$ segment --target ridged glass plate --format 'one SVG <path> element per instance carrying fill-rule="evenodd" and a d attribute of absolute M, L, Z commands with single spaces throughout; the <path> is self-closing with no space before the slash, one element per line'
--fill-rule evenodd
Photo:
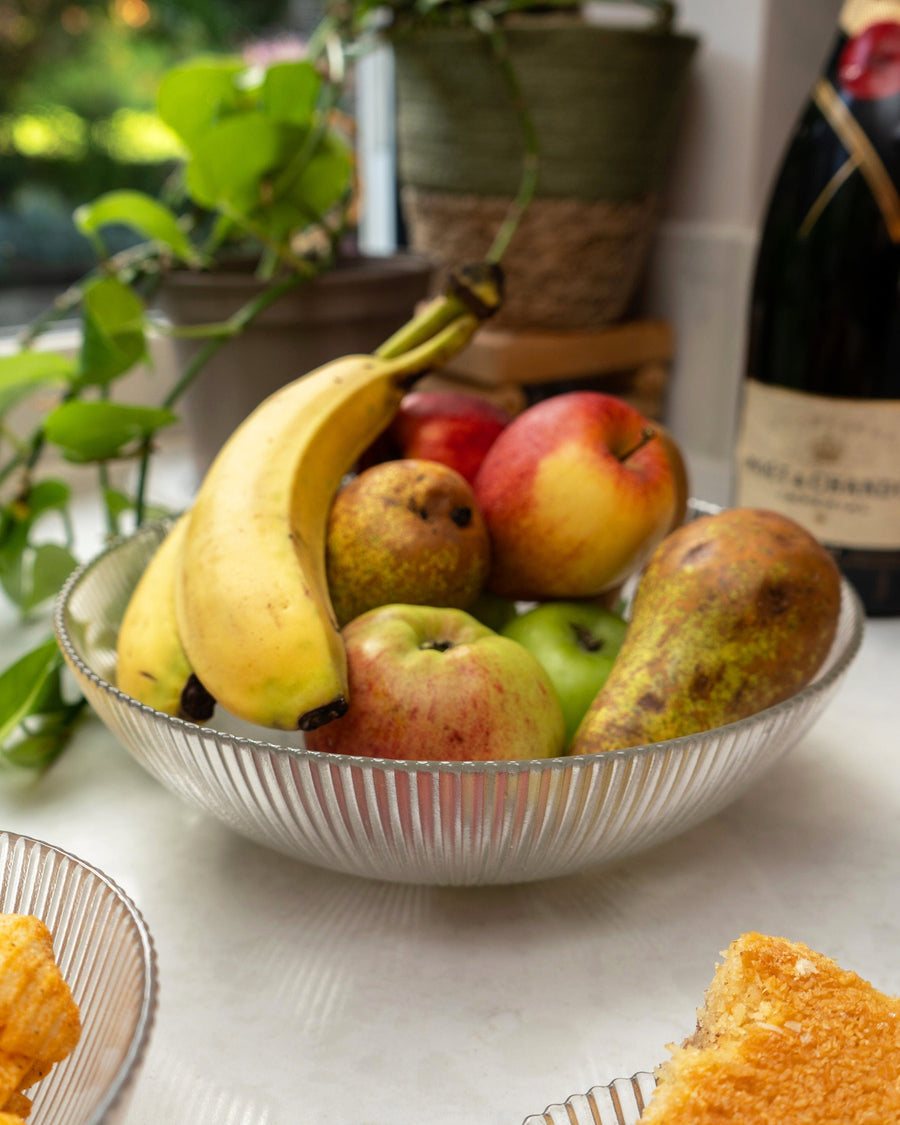
<path fill-rule="evenodd" d="M 152 939 L 141 914 L 121 889 L 105 875 L 67 852 L 28 837 L 0 831 L 0 913 L 30 914 L 42 919 L 52 934 L 56 959 L 81 1013 L 82 1033 L 75 1050 L 28 1093 L 34 1098 L 30 1121 L 37 1125 L 111 1125 L 124 1121 L 133 1083 L 147 1047 L 156 1010 L 157 996 L 156 960 Z"/>
<path fill-rule="evenodd" d="M 525 1119 L 522 1125 L 636 1125 L 655 1088 L 655 1078 L 651 1073 L 639 1072 L 629 1079 L 619 1078 L 609 1085 L 593 1087 L 587 1094 L 573 1096 L 564 1103 L 549 1106 L 542 1114 L 532 1115 Z"/>
<path fill-rule="evenodd" d="M 858 650 L 865 619 L 857 596 L 845 581 L 837 635 L 828 658 L 814 681 L 791 699 L 751 717 L 712 731 L 619 752 L 535 760 L 496 761 L 475 763 L 442 762 L 436 746 L 430 760 L 401 762 L 309 751 L 298 733 L 281 744 L 278 732 L 246 727 L 218 711 L 209 726 L 201 727 L 155 712 L 114 688 L 117 629 L 132 589 L 169 525 L 160 523 L 147 526 L 74 572 L 61 593 L 55 612 L 55 632 L 68 663 L 95 712 L 140 764 L 176 794 L 254 840 L 319 866 L 380 879 L 432 884 L 512 883 L 561 875 L 649 848 L 712 815 L 737 797 L 800 739 L 822 712 Z"/>

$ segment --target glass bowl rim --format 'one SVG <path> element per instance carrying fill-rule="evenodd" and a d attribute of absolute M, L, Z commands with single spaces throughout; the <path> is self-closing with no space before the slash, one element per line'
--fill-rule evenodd
<path fill-rule="evenodd" d="M 71 862 L 105 886 L 125 909 L 139 938 L 143 964 L 145 968 L 140 1011 L 127 1051 L 112 1080 L 86 1125 L 101 1125 L 107 1115 L 119 1102 L 146 1054 L 157 1014 L 159 991 L 157 954 L 153 938 L 145 918 L 133 900 L 118 883 L 99 868 L 65 848 L 36 837 L 8 829 L 0 829 L 0 836 L 5 836 L 14 844 L 18 841 L 28 845 L 35 845 Z"/>
<path fill-rule="evenodd" d="M 426 771 L 453 775 L 472 774 L 495 774 L 556 771 L 585 766 L 600 757 L 625 761 L 652 756 L 662 750 L 684 751 L 697 740 L 752 728 L 829 689 L 845 672 L 860 649 L 865 631 L 865 613 L 859 596 L 845 577 L 841 576 L 841 592 L 850 601 L 851 633 L 842 652 L 825 674 L 818 676 L 793 695 L 767 708 L 728 724 L 658 742 L 597 753 L 561 755 L 548 758 L 525 758 L 457 761 L 446 759 L 396 759 L 313 750 L 307 747 L 293 747 L 190 722 L 157 710 L 134 699 L 93 671 L 78 654 L 69 635 L 66 616 L 71 598 L 77 586 L 109 555 L 140 538 L 154 536 L 174 523 L 174 517 L 164 517 L 144 524 L 132 533 L 115 537 L 98 553 L 72 571 L 57 596 L 53 616 L 53 626 L 59 646 L 77 670 L 105 694 L 140 714 L 209 743 L 221 737 L 237 748 L 286 755 L 319 763 L 365 766 L 386 772 L 415 773 Z M 701 514 L 712 514 L 720 510 L 719 506 L 691 498 L 688 506 Z"/>
<path fill-rule="evenodd" d="M 628 1078 L 620 1077 L 603 1084 L 596 1084 L 584 1093 L 571 1095 L 564 1102 L 548 1104 L 543 1111 L 530 1115 L 524 1119 L 523 1125 L 544 1120 L 557 1111 L 565 1110 L 569 1118 L 574 1121 L 573 1113 L 577 1115 L 576 1101 L 595 1098 L 598 1093 L 614 1093 L 618 1085 L 631 1086 L 633 1091 L 648 1089 L 652 1093 L 658 1084 L 655 1071 L 640 1070 L 632 1073 Z M 591 1122 L 595 1120 L 592 1108 Z M 617 1114 L 621 1113 L 621 1107 L 617 1107 Z"/>

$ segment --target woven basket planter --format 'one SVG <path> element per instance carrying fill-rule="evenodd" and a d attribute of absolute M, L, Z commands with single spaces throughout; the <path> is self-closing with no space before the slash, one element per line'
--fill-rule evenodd
<path fill-rule="evenodd" d="M 504 259 L 508 294 L 498 321 L 508 326 L 572 329 L 595 328 L 621 319 L 639 282 L 656 225 L 659 196 L 675 135 L 686 76 L 698 40 L 661 22 L 641 29 L 588 25 L 578 17 L 532 15 L 513 18 L 503 28 L 509 56 L 537 129 L 541 153 L 541 171 L 537 194 Z M 398 153 L 403 208 L 412 247 L 450 265 L 485 254 L 519 185 L 524 146 L 520 124 L 500 68 L 486 38 L 470 27 L 433 27 L 395 35 Z"/>

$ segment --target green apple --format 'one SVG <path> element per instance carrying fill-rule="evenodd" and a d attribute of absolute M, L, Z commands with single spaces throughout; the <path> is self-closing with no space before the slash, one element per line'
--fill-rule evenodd
<path fill-rule="evenodd" d="M 539 662 L 522 646 L 494 632 L 460 609 L 398 604 L 371 609 L 349 623 L 342 632 L 348 659 L 349 705 L 346 714 L 305 735 L 310 749 L 370 757 L 410 760 L 471 760 L 551 758 L 562 753 L 565 723 L 555 690 Z"/>
<path fill-rule="evenodd" d="M 629 627 L 622 617 L 597 603 L 589 601 L 559 601 L 542 603 L 506 624 L 502 630 L 503 635 L 518 642 L 531 652 L 547 673 L 558 694 L 565 721 L 565 742 L 567 747 L 581 721 L 609 674 Z"/>

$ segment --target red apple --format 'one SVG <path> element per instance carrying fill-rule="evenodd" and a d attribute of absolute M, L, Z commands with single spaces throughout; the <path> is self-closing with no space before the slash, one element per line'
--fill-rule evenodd
<path fill-rule="evenodd" d="M 375 608 L 354 619 L 343 631 L 349 670 L 349 707 L 345 715 L 305 735 L 307 746 L 315 750 L 380 758 L 414 760 L 475 760 L 548 758 L 563 753 L 564 721 L 559 699 L 545 671 L 525 647 L 492 631 L 461 610 L 409 605 L 392 605 Z"/>
<path fill-rule="evenodd" d="M 491 535 L 493 562 L 487 587 L 496 594 L 521 599 L 574 598 L 595 597 L 617 586 L 640 568 L 678 519 L 683 484 L 681 459 L 671 439 L 664 441 L 640 413 L 621 399 L 592 390 L 555 395 L 527 409 L 509 424 L 489 449 L 475 482 L 475 494 Z"/>
<path fill-rule="evenodd" d="M 436 390 L 421 390 L 405 395 L 387 434 L 387 439 L 395 444 L 399 457 L 435 461 L 453 468 L 471 483 L 491 445 L 512 418 L 511 414 L 503 407 L 479 396 L 463 392 Z"/>

